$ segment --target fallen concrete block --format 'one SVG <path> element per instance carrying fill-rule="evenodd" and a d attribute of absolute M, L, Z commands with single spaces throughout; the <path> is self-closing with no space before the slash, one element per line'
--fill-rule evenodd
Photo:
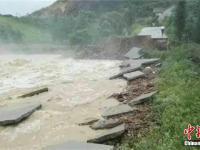
<path fill-rule="evenodd" d="M 118 119 L 100 119 L 100 120 L 92 124 L 90 127 L 95 130 L 102 129 L 109 129 L 117 126 L 123 123 Z"/>
<path fill-rule="evenodd" d="M 101 134 L 91 139 L 87 140 L 88 143 L 101 143 L 111 140 L 118 138 L 125 132 L 125 124 L 121 124 L 123 125 L 120 125 L 114 128 L 106 130 Z"/>
<path fill-rule="evenodd" d="M 70 141 L 65 143 L 55 145 L 49 146 L 43 149 L 46 150 L 112 150 L 114 149 L 113 146 L 98 144 L 88 143 L 74 142 Z"/>
<path fill-rule="evenodd" d="M 24 94 L 18 97 L 20 98 L 33 97 L 31 96 L 37 95 L 41 93 L 48 92 L 48 88 L 43 88 L 36 90 L 28 92 L 27 92 Z"/>
<path fill-rule="evenodd" d="M 149 65 L 159 62 L 161 60 L 158 58 L 154 58 L 150 59 L 139 59 L 140 63 L 143 65 Z"/>
<path fill-rule="evenodd" d="M 141 58 L 141 56 L 140 52 L 142 49 L 143 48 L 133 47 L 125 56 L 126 58 L 133 59 L 137 59 Z"/>
<path fill-rule="evenodd" d="M 41 104 L 39 103 L 21 103 L 17 104 L 12 104 L 11 106 L 1 107 L 0 108 L 0 125 L 9 125 L 16 124 L 20 122 L 24 119 L 28 117 L 36 110 L 40 108 L 41 108 Z"/>
<path fill-rule="evenodd" d="M 136 72 L 128 73 L 123 75 L 124 78 L 129 81 L 139 78 L 146 76 L 145 75 L 143 72 L 139 71 L 134 71 Z"/>
<path fill-rule="evenodd" d="M 130 60 L 123 61 L 119 66 L 120 68 L 124 68 L 136 66 L 140 66 L 141 67 L 143 65 L 150 65 L 156 63 L 157 63 L 161 60 L 158 58 L 154 58 L 150 59 L 144 59 Z"/>
<path fill-rule="evenodd" d="M 129 105 L 132 106 L 140 104 L 148 101 L 152 99 L 151 98 L 158 92 L 156 91 L 146 94 L 144 94 L 136 98 L 129 102 Z"/>
<path fill-rule="evenodd" d="M 98 121 L 100 119 L 96 118 L 94 118 L 90 117 L 92 118 L 87 118 L 80 123 L 79 124 L 80 126 L 89 125 L 90 125 Z"/>
<path fill-rule="evenodd" d="M 111 107 L 107 109 L 102 113 L 102 117 L 107 119 L 108 118 L 109 118 L 122 115 L 132 113 L 136 110 L 135 109 L 130 107 L 131 106 L 124 104 L 120 104 L 122 105 L 116 105 L 118 106 Z"/>
<path fill-rule="evenodd" d="M 118 78 L 124 76 L 122 75 L 128 73 L 139 70 L 140 68 L 141 70 L 141 64 L 135 64 L 129 67 L 123 68 L 120 73 L 117 74 L 109 78 L 110 80 Z"/>

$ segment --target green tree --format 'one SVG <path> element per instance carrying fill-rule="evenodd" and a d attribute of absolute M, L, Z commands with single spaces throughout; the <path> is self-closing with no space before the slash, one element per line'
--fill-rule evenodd
<path fill-rule="evenodd" d="M 184 0 L 182 0 L 178 2 L 175 14 L 175 26 L 176 30 L 175 28 L 176 33 L 175 33 L 178 39 L 181 40 L 183 39 L 184 31 L 185 31 L 186 19 L 186 1 Z"/>
<path fill-rule="evenodd" d="M 194 27 L 192 28 L 193 30 L 192 34 L 193 32 L 193 40 L 198 43 L 200 43 L 200 29 L 199 31 L 200 23 L 200 1 L 199 1 L 195 3 L 193 3 L 195 10 L 194 11 L 194 15 L 193 13 L 194 17 L 196 15 L 195 19 L 196 17 L 196 22 L 194 23 Z"/>

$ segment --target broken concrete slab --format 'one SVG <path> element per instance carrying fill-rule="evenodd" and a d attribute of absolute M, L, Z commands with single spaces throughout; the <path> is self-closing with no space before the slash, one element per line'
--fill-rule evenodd
<path fill-rule="evenodd" d="M 118 78 L 124 76 L 122 75 L 128 73 L 139 70 L 140 68 L 141 70 L 141 64 L 137 63 L 133 65 L 132 66 L 123 68 L 120 73 L 117 74 L 109 78 L 110 80 Z"/>
<path fill-rule="evenodd" d="M 161 60 L 158 58 L 152 58 L 150 59 L 139 59 L 138 62 L 139 60 L 141 64 L 144 65 L 150 65 L 156 63 L 157 63 Z"/>
<path fill-rule="evenodd" d="M 156 58 L 152 58 L 154 59 L 143 59 L 133 60 L 129 60 L 122 62 L 123 63 L 119 66 L 121 69 L 120 73 L 117 74 L 109 78 L 111 80 L 119 78 L 123 76 L 123 74 L 130 73 L 141 69 L 142 65 L 144 65 L 144 66 L 153 64 L 159 62 L 160 59 Z"/>
<path fill-rule="evenodd" d="M 39 103 L 33 102 L 35 103 L 25 103 L 13 104 L 10 106 L 8 106 L 0 107 L 0 125 L 4 125 L 2 126 L 16 124 L 20 122 L 24 119 L 28 117 L 36 110 L 40 108 L 41 108 L 41 104 Z"/>
<path fill-rule="evenodd" d="M 132 106 L 140 104 L 148 101 L 152 99 L 151 98 L 158 92 L 156 91 L 150 93 L 144 94 L 136 98 L 129 102 L 129 105 Z"/>
<path fill-rule="evenodd" d="M 81 125 L 79 126 L 90 125 L 98 121 L 100 119 L 96 118 L 94 118 L 90 117 L 92 118 L 88 118 L 84 119 L 81 123 L 78 124 Z"/>
<path fill-rule="evenodd" d="M 131 60 L 127 60 L 122 62 L 119 67 L 122 68 L 126 69 L 124 68 L 128 67 L 136 67 L 140 66 L 141 67 L 143 65 L 150 65 L 156 63 L 157 63 L 161 60 L 158 58 L 153 58 L 151 59 L 145 59 Z"/>
<path fill-rule="evenodd" d="M 48 88 L 42 88 L 35 90 L 28 92 L 27 92 L 24 94 L 18 97 L 20 98 L 33 97 L 31 96 L 37 95 L 41 93 L 48 92 Z"/>
<path fill-rule="evenodd" d="M 111 107 L 107 109 L 102 113 L 102 117 L 107 119 L 108 118 L 109 118 L 122 115 L 132 113 L 136 110 L 135 109 L 130 107 L 130 106 L 125 104 L 121 104 L 113 107 Z"/>
<path fill-rule="evenodd" d="M 139 78 L 143 77 L 146 75 L 142 72 L 140 71 L 137 71 L 129 73 L 123 75 L 124 78 L 129 81 Z"/>
<path fill-rule="evenodd" d="M 114 149 L 113 146 L 98 144 L 89 143 L 85 143 L 77 142 L 70 141 L 65 143 L 49 146 L 44 149 L 45 150 L 112 150 Z"/>
<path fill-rule="evenodd" d="M 118 119 L 100 119 L 100 120 L 92 124 L 90 127 L 95 130 L 104 129 L 109 129 L 117 126 L 123 123 Z"/>
<path fill-rule="evenodd" d="M 133 59 L 137 59 L 141 58 L 141 56 L 140 52 L 142 49 L 143 48 L 133 47 L 125 56 L 126 58 Z"/>
<path fill-rule="evenodd" d="M 125 124 L 121 124 L 123 125 L 120 125 L 114 128 L 106 130 L 101 134 L 97 136 L 92 139 L 87 140 L 88 143 L 101 143 L 111 140 L 118 138 L 125 132 Z"/>

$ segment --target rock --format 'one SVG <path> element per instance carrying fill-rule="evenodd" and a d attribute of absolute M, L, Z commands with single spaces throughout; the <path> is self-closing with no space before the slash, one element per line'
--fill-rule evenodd
<path fill-rule="evenodd" d="M 154 72 L 152 68 L 150 67 L 145 67 L 143 71 L 145 75 L 148 75 Z"/>
<path fill-rule="evenodd" d="M 135 110 L 128 105 L 122 104 L 118 105 L 113 107 L 111 107 L 107 109 L 103 112 L 102 117 L 107 119 L 108 118 L 109 118 L 122 115 L 130 113 L 133 113 L 134 111 Z"/>
<path fill-rule="evenodd" d="M 14 104 L 10 106 L 2 107 L 0 107 L 0 125 L 9 125 L 16 124 L 20 122 L 24 119 L 28 117 L 36 110 L 40 108 L 41 108 L 41 104 L 39 103 L 22 103 L 18 104 Z"/>
<path fill-rule="evenodd" d="M 141 58 L 140 52 L 142 49 L 143 48 L 133 47 L 125 56 L 126 58 L 133 59 L 137 59 Z"/>
<path fill-rule="evenodd" d="M 129 81 L 142 77 L 146 76 L 145 75 L 143 72 L 139 71 L 134 71 L 136 72 L 128 73 L 123 75 L 124 78 Z"/>
<path fill-rule="evenodd" d="M 80 123 L 79 124 L 80 126 L 89 125 L 90 125 L 98 121 L 100 119 L 96 118 L 94 118 L 90 117 L 92 118 L 87 118 Z"/>
<path fill-rule="evenodd" d="M 118 74 L 113 76 L 109 78 L 110 80 L 118 78 L 124 76 L 122 75 L 128 73 L 139 70 L 140 68 L 141 70 L 141 64 L 135 64 L 129 67 L 123 68 L 119 74 L 118 72 Z"/>
<path fill-rule="evenodd" d="M 26 93 L 18 97 L 20 98 L 33 97 L 31 96 L 37 95 L 41 93 L 48 92 L 48 88 L 43 88 L 29 92 Z"/>
<path fill-rule="evenodd" d="M 113 146 L 104 145 L 98 144 L 87 143 L 75 142 L 70 141 L 65 143 L 49 146 L 44 149 L 45 150 L 113 150 Z"/>
<path fill-rule="evenodd" d="M 102 129 L 107 129 L 115 127 L 123 123 L 118 119 L 107 119 L 109 120 L 105 119 L 100 119 L 100 120 L 92 124 L 90 127 L 95 130 Z"/>
<path fill-rule="evenodd" d="M 125 132 L 125 124 L 121 124 L 123 125 L 120 125 L 114 128 L 106 130 L 101 134 L 100 135 L 93 138 L 94 139 L 90 139 L 86 142 L 91 143 L 101 143 L 111 140 L 118 138 Z"/>
<path fill-rule="evenodd" d="M 144 94 L 136 98 L 129 102 L 129 105 L 132 106 L 146 102 L 152 98 L 157 92 L 158 91 L 156 91 L 146 94 Z"/>

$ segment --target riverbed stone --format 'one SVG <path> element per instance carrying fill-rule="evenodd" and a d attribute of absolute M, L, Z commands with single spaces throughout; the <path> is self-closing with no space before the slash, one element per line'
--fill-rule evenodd
<path fill-rule="evenodd" d="M 46 92 L 48 92 L 48 88 L 46 86 L 45 88 L 41 88 L 33 90 L 26 92 L 20 96 L 18 97 L 21 98 L 32 97 L 32 96 L 40 94 Z"/>
<path fill-rule="evenodd" d="M 41 108 L 41 104 L 36 102 L 32 103 L 27 103 L 27 102 L 25 103 L 13 104 L 9 106 L 0 107 L 0 125 L 4 125 L 2 126 L 16 124 L 20 122 L 31 115 L 33 112 L 40 108 Z"/>
<path fill-rule="evenodd" d="M 83 121 L 79 123 L 80 126 L 89 125 L 90 125 L 98 121 L 99 119 L 98 118 L 90 117 L 91 118 L 87 118 L 83 120 Z"/>
<path fill-rule="evenodd" d="M 114 128 L 105 130 L 104 131 L 103 133 L 91 139 L 87 140 L 88 143 L 101 143 L 111 140 L 118 138 L 123 135 L 123 134 L 125 131 L 125 124 L 121 124 L 123 125 L 120 125 Z"/>
<path fill-rule="evenodd" d="M 60 144 L 49 146 L 44 149 L 45 150 L 113 150 L 113 146 L 98 144 L 88 143 L 76 142 L 70 141 L 68 142 L 67 142 Z"/>
<path fill-rule="evenodd" d="M 140 104 L 148 101 L 152 99 L 151 98 L 158 92 L 156 91 L 150 93 L 139 95 L 141 96 L 137 97 L 129 102 L 129 105 L 132 106 Z"/>
<path fill-rule="evenodd" d="M 109 118 L 118 116 L 127 114 L 132 113 L 134 113 L 135 109 L 130 107 L 130 106 L 125 104 L 121 104 L 113 107 L 111 107 L 107 109 L 102 113 L 102 117 L 107 119 Z"/>
<path fill-rule="evenodd" d="M 117 126 L 123 123 L 118 119 L 100 119 L 100 120 L 92 124 L 90 127 L 95 130 L 104 129 L 109 129 Z"/>
<path fill-rule="evenodd" d="M 140 71 L 137 71 L 129 73 L 123 75 L 124 78 L 129 81 L 139 78 L 143 77 L 146 75 L 142 72 Z"/>

